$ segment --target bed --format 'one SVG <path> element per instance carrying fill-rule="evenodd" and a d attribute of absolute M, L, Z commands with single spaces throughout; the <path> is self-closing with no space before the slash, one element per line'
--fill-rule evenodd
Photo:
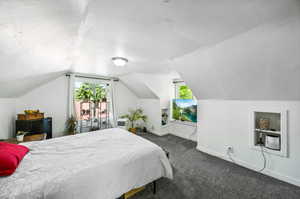
<path fill-rule="evenodd" d="M 0 178 L 0 199 L 7 199 L 81 199 L 85 198 L 94 199 L 114 199 L 133 189 L 138 188 L 154 181 L 162 177 L 166 177 L 172 179 L 172 170 L 169 162 L 163 150 L 155 144 L 125 130 L 117 128 L 113 128 L 104 130 L 57 138 L 43 141 L 22 143 L 31 150 L 24 158 L 15 173 L 8 177 L 4 177 Z"/>

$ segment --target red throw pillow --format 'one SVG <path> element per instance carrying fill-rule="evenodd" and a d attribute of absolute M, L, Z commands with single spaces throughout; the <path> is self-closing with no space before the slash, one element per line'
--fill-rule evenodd
<path fill-rule="evenodd" d="M 28 152 L 30 150 L 26 147 L 21 145 L 13 144 L 2 142 L 0 142 L 0 176 L 7 176 L 13 174 L 16 169 L 23 158 Z"/>

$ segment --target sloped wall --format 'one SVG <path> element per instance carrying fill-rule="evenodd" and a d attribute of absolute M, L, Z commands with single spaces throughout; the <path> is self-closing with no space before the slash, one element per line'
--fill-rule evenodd
<path fill-rule="evenodd" d="M 204 48 L 177 59 L 172 64 L 186 82 L 191 88 L 198 99 L 230 99 L 253 100 L 300 100 L 300 92 L 299 88 L 300 82 L 300 58 L 299 54 L 300 50 L 300 13 L 298 18 L 291 18 L 258 27 L 245 33 L 227 40 L 209 48 Z"/>
<path fill-rule="evenodd" d="M 143 79 L 143 83 L 154 93 L 159 97 L 160 104 L 160 108 L 169 108 L 170 106 L 170 101 L 172 97 L 174 94 L 174 89 L 172 80 L 172 76 L 168 74 L 141 74 L 141 78 Z"/>
<path fill-rule="evenodd" d="M 159 98 L 156 93 L 153 92 L 145 83 L 145 79 L 143 78 L 143 74 L 137 73 L 133 73 L 131 74 L 125 75 L 120 77 L 121 81 L 124 82 L 125 85 L 138 97 L 144 99 L 159 99 Z"/>

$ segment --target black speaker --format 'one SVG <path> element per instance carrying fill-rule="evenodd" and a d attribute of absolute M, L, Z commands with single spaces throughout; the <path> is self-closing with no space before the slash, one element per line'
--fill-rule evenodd
<path fill-rule="evenodd" d="M 47 134 L 47 139 L 53 138 L 52 137 L 52 118 L 48 117 L 49 118 L 45 118 L 43 121 L 44 125 L 43 123 L 44 132 L 48 133 Z"/>

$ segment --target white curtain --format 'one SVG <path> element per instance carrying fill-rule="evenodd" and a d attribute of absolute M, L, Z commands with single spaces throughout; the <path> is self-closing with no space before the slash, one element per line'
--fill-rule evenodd
<path fill-rule="evenodd" d="M 114 80 L 112 79 L 110 82 L 110 93 L 109 91 L 110 95 L 111 102 L 110 104 L 112 115 L 111 119 L 112 123 L 112 126 L 115 127 L 117 126 L 116 109 L 116 105 L 115 101 L 116 103 L 115 96 L 116 96 L 115 93 L 115 88 L 116 84 Z"/>
<path fill-rule="evenodd" d="M 72 115 L 75 115 L 74 110 L 75 110 L 74 107 L 74 90 L 75 80 L 75 76 L 74 74 L 70 74 L 69 79 L 69 87 L 68 102 L 68 115 L 69 119 Z"/>

